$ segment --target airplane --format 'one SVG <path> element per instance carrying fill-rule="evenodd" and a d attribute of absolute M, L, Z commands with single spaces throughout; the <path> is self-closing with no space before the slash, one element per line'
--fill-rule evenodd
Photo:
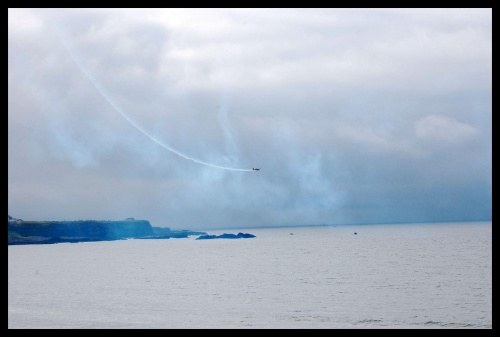
<path fill-rule="evenodd" d="M 254 168 L 251 170 L 260 171 L 260 168 Z"/>

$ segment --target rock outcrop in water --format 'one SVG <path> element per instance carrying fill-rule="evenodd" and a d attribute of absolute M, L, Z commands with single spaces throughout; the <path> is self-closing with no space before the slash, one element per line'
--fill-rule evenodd
<path fill-rule="evenodd" d="M 103 221 L 91 220 L 69 221 L 25 221 L 13 218 L 9 214 L 8 225 L 8 245 L 23 244 L 44 244 L 66 242 L 106 241 L 126 239 L 156 239 L 185 238 L 192 235 L 203 235 L 207 233 L 203 232 L 196 232 L 188 230 L 171 230 L 170 228 L 152 227 L 149 221 L 145 220 L 136 220 L 132 217 L 122 221 Z"/>
<path fill-rule="evenodd" d="M 234 239 L 249 238 L 253 238 L 256 236 L 248 233 L 241 233 L 241 232 L 236 235 L 234 234 L 229 234 L 225 233 L 217 236 L 218 235 L 203 235 L 199 236 L 196 240 L 218 239 Z"/>

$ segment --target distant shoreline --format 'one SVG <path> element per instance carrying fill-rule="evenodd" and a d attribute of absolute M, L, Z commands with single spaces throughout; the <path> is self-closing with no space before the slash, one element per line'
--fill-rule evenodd
<path fill-rule="evenodd" d="M 128 218 L 122 221 L 96 220 L 56 221 L 26 221 L 14 218 L 9 215 L 8 224 L 8 245 L 52 244 L 57 243 L 68 243 L 123 240 L 128 239 L 157 239 L 186 238 L 193 235 L 206 235 L 207 233 L 202 231 L 180 230 L 172 230 L 167 227 L 153 227 L 148 220 L 137 220 L 133 218 Z"/>

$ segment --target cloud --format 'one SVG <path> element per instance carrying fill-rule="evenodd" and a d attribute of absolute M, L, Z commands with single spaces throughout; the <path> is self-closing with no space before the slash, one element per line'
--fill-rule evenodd
<path fill-rule="evenodd" d="M 144 218 L 173 228 L 232 227 L 317 223 L 422 221 L 488 218 L 491 214 L 492 110 L 492 9 L 28 9 L 8 9 L 8 158 L 9 214 L 25 219 Z M 192 162 L 169 152 L 128 123 L 101 94 L 75 62 L 78 57 L 113 102 L 141 128 L 156 139 L 196 159 L 221 166 L 261 167 L 260 172 L 228 172 Z M 73 59 L 56 30 L 60 29 L 73 49 Z"/>
<path fill-rule="evenodd" d="M 456 119 L 437 115 L 430 115 L 418 120 L 415 124 L 415 133 L 418 138 L 427 141 L 432 142 L 436 141 L 440 142 L 442 141 L 448 143 L 459 143 L 473 138 L 478 136 L 479 132 L 477 129 L 467 124 L 459 122 Z"/>

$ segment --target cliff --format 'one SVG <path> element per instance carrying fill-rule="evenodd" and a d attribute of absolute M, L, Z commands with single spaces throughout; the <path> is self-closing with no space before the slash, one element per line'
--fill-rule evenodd
<path fill-rule="evenodd" d="M 103 221 L 91 220 L 69 221 L 25 221 L 13 218 L 9 216 L 8 225 L 8 245 L 21 244 L 41 244 L 67 242 L 104 241 L 116 240 L 132 238 L 137 239 L 163 239 L 187 237 L 190 235 L 196 235 L 207 234 L 203 232 L 194 232 L 187 230 L 176 231 L 169 228 L 152 227 L 149 221 L 145 220 L 136 220 L 131 218 L 121 221 Z"/>

